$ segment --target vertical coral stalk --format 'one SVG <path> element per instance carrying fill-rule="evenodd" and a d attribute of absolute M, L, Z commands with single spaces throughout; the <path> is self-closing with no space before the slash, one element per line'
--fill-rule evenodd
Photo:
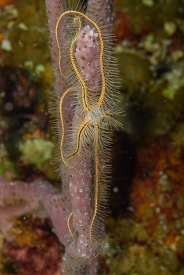
<path fill-rule="evenodd" d="M 108 30 L 109 34 L 111 35 L 113 31 L 113 23 L 112 10 L 112 6 L 113 0 L 103 0 L 105 1 L 99 0 L 88 0 L 88 5 L 87 12 L 86 14 L 94 17 L 98 17 L 100 22 L 101 19 L 101 21 Z"/>
<path fill-rule="evenodd" d="M 65 1 L 54 0 L 50 1 L 51 0 L 45 0 L 48 17 L 49 33 L 49 41 L 51 52 L 52 61 L 54 74 L 55 78 L 55 92 L 54 101 L 56 104 L 51 103 L 51 110 L 56 116 L 56 127 L 54 130 L 58 132 L 58 136 L 57 139 L 61 140 L 61 125 L 59 115 L 59 111 L 60 107 L 58 103 L 62 95 L 65 90 L 67 85 L 65 79 L 61 74 L 59 67 L 59 63 L 63 71 L 65 69 L 66 65 L 64 58 L 60 59 L 58 48 L 56 41 L 56 27 L 57 21 L 62 11 L 66 10 L 67 6 Z M 70 178 L 68 169 L 65 167 L 58 167 L 62 177 L 62 190 L 63 200 L 62 202 L 65 206 L 65 210 L 71 208 L 70 203 L 69 182 Z M 66 119 L 66 131 L 68 131 L 71 118 L 70 116 L 71 112 L 71 102 L 68 100 L 65 104 L 64 108 Z M 58 31 L 58 36 L 61 42 L 66 40 L 66 23 L 63 19 L 62 25 Z M 65 213 L 63 223 L 67 226 L 67 214 Z M 59 165 L 61 163 L 59 160 Z"/>
<path fill-rule="evenodd" d="M 104 231 L 104 217 L 106 213 L 106 205 L 110 165 L 108 164 L 109 158 L 109 148 L 111 141 L 111 133 L 113 128 L 117 128 L 117 124 L 112 117 L 118 113 L 116 106 L 116 87 L 117 73 L 116 65 L 112 56 L 112 28 L 111 7 L 112 1 L 90 0 L 88 4 L 87 12 L 85 13 L 81 10 L 67 9 L 66 5 L 64 1 L 59 5 L 54 1 L 55 5 L 49 5 L 50 1 L 46 0 L 51 36 L 51 49 L 56 79 L 56 92 L 57 96 L 56 107 L 58 119 L 57 124 L 59 132 L 60 146 L 60 153 L 62 164 L 62 179 L 66 208 L 67 224 L 70 235 L 68 244 L 66 247 L 62 269 L 64 274 L 85 274 L 89 263 L 98 256 L 103 245 Z M 55 25 L 55 40 L 53 34 L 54 23 Z M 95 274 L 96 270 L 91 268 L 91 273 Z M 61 10 L 60 14 L 54 9 Z"/>

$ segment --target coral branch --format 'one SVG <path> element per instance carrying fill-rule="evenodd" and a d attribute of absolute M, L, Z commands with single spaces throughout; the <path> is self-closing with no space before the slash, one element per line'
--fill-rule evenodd
<path fill-rule="evenodd" d="M 12 235 L 10 231 L 13 225 L 15 219 L 20 216 L 27 213 L 36 213 L 37 216 L 44 216 L 48 215 L 52 221 L 56 234 L 61 242 L 65 245 L 67 244 L 68 232 L 66 225 L 66 219 L 64 215 L 62 200 L 62 196 L 59 190 L 54 187 L 47 182 L 43 180 L 36 180 L 32 183 L 28 184 L 20 181 L 9 183 L 0 176 L 0 188 L 1 192 L 0 199 L 0 229 L 6 238 L 8 240 L 12 240 L 15 236 Z"/>
<path fill-rule="evenodd" d="M 87 16 L 88 15 L 95 17 L 99 17 L 101 21 L 108 30 L 109 34 L 113 35 L 112 34 L 113 26 L 112 7 L 113 0 L 88 0 Z"/>

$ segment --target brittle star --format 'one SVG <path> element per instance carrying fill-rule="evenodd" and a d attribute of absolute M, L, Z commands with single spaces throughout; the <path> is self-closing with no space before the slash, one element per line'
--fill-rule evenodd
<path fill-rule="evenodd" d="M 98 210 L 99 198 L 99 175 L 100 171 L 99 152 L 99 144 L 101 143 L 100 132 L 102 128 L 109 128 L 109 125 L 112 118 L 112 114 L 108 111 L 104 111 L 103 101 L 105 96 L 106 90 L 106 80 L 104 70 L 103 60 L 104 48 L 104 44 L 101 32 L 97 24 L 90 18 L 81 12 L 70 10 L 72 11 L 67 11 L 61 14 L 57 21 L 56 28 L 56 38 L 59 54 L 59 69 L 63 78 L 68 78 L 64 74 L 61 69 L 61 51 L 59 42 L 58 33 L 59 24 L 64 17 L 64 16 L 71 15 L 75 16 L 73 20 L 74 24 L 77 25 L 77 30 L 74 38 L 72 39 L 69 50 L 70 62 L 80 84 L 80 89 L 79 94 L 81 94 L 81 109 L 80 111 L 83 115 L 77 130 L 76 133 L 76 145 L 74 150 L 65 158 L 63 150 L 63 145 L 65 137 L 65 125 L 63 115 L 63 103 L 66 97 L 69 93 L 74 91 L 79 88 L 74 86 L 68 88 L 63 94 L 60 99 L 60 115 L 62 131 L 61 138 L 60 150 L 61 156 L 63 162 L 68 168 L 72 169 L 77 167 L 90 151 L 86 149 L 89 144 L 84 143 L 93 143 L 93 149 L 91 154 L 94 158 L 94 211 L 90 227 L 90 239 L 93 244 L 100 245 L 93 240 L 94 236 L 93 229 Z M 82 27 L 81 17 L 88 21 L 94 28 L 98 32 L 99 46 L 99 64 L 101 76 L 101 91 L 98 96 L 98 99 L 95 95 L 96 100 L 91 100 L 91 104 L 88 99 L 89 95 L 88 90 L 85 82 L 76 64 L 74 53 L 74 46 Z M 68 227 L 70 234 L 74 237 L 75 231 L 73 234 L 70 228 L 70 220 L 73 214 L 72 212 L 68 218 Z M 71 161 L 76 159 L 79 158 L 72 166 Z M 80 151 L 84 151 L 81 157 L 80 155 Z"/>

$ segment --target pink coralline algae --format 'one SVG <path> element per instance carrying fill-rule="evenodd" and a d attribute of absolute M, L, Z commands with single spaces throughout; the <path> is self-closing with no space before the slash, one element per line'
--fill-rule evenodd
<path fill-rule="evenodd" d="M 51 231 L 52 227 L 50 227 L 48 220 L 41 221 L 41 220 L 37 218 L 33 222 L 32 226 L 35 233 L 38 237 L 37 244 L 31 245 L 24 244 L 18 245 L 10 243 L 7 241 L 4 242 L 3 247 L 4 252 L 9 256 L 11 260 L 15 261 L 18 267 L 19 274 L 26 275 L 33 275 L 31 274 L 40 275 L 60 275 L 61 256 L 60 249 L 60 245 L 58 240 L 54 233 Z M 21 242 L 26 243 L 26 237 L 25 240 L 21 240 Z"/>

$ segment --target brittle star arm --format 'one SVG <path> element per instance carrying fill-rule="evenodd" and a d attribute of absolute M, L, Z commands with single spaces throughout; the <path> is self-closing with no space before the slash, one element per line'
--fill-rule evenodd
<path fill-rule="evenodd" d="M 94 142 L 95 142 L 94 150 L 95 166 L 94 180 L 95 182 L 94 199 L 95 197 L 94 204 L 94 211 L 90 227 L 90 238 L 91 242 L 95 245 L 99 245 L 101 242 L 97 244 L 94 242 L 93 237 L 93 228 L 96 217 L 97 216 L 98 206 L 99 200 L 98 202 L 99 188 L 99 161 L 98 156 L 99 150 L 98 145 L 99 129 L 99 125 L 97 124 L 94 125 L 95 138 Z"/>
<path fill-rule="evenodd" d="M 63 107 L 62 107 L 65 96 L 73 89 L 71 88 L 70 88 L 65 91 L 60 100 L 60 116 L 62 128 L 61 142 L 60 147 L 60 152 L 62 160 L 67 167 L 70 168 L 76 168 L 84 157 L 86 156 L 84 155 L 82 156 L 78 162 L 74 166 L 70 166 L 67 162 L 70 158 L 76 156 L 79 151 L 80 147 L 80 143 L 81 137 L 90 120 L 91 119 L 88 119 L 84 120 L 80 126 L 79 131 L 77 133 L 77 143 L 76 150 L 70 155 L 65 159 L 63 153 L 63 147 L 65 131 L 64 128 L 63 112 Z"/>
<path fill-rule="evenodd" d="M 67 220 L 67 226 L 71 236 L 72 236 L 73 239 L 74 237 L 76 232 L 76 228 L 73 234 L 70 227 L 70 220 L 73 215 L 73 213 L 72 211 Z"/>
<path fill-rule="evenodd" d="M 82 100 L 83 106 L 86 111 L 89 111 L 90 109 L 90 107 L 87 101 L 87 90 L 86 85 L 82 78 L 78 69 L 75 63 L 75 60 L 73 52 L 73 48 L 79 34 L 81 30 L 82 24 L 81 26 L 81 21 L 79 17 L 75 17 L 74 19 L 74 23 L 78 23 L 78 30 L 74 38 L 71 43 L 70 50 L 70 57 L 73 68 L 78 78 L 80 83 L 81 83 L 82 89 Z M 61 59 L 61 53 L 58 36 L 58 28 L 60 20 L 64 17 L 63 16 L 67 15 L 72 12 L 70 12 L 69 11 L 62 14 L 61 15 L 58 20 L 56 26 L 56 40 L 58 48 L 59 54 L 59 69 L 63 77 L 66 78 L 63 73 L 61 69 L 61 63 L 60 65 Z"/>
<path fill-rule="evenodd" d="M 61 53 L 58 36 L 58 27 L 61 20 L 65 15 L 69 15 L 71 14 L 78 15 L 84 18 L 90 22 L 96 29 L 98 33 L 99 38 L 100 52 L 100 66 L 102 81 L 102 86 L 101 93 L 98 100 L 97 105 L 99 108 L 102 104 L 104 99 L 106 87 L 106 82 L 105 77 L 103 64 L 104 44 L 102 36 L 100 29 L 96 23 L 90 18 L 81 12 L 77 11 L 67 11 L 60 15 L 60 16 L 57 21 L 56 26 L 56 41 L 58 46 L 59 54 L 59 68 L 62 75 L 64 76 L 61 69 L 61 65 L 60 63 L 61 57 Z M 73 45 L 76 40 L 79 33 L 78 31 L 78 34 L 77 34 L 72 42 L 70 49 L 70 56 L 72 64 L 80 82 L 83 88 L 83 102 L 84 108 L 88 111 L 91 109 L 87 101 L 87 92 L 86 85 L 79 72 L 75 63 L 73 55 Z M 78 18 L 80 22 L 79 24 L 81 30 L 81 21 L 78 16 L 77 18 Z"/>

